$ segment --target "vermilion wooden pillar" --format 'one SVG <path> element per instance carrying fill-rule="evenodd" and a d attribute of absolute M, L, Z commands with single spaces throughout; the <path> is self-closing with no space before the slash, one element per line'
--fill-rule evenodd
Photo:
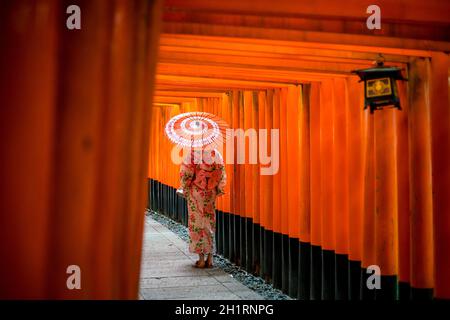
<path fill-rule="evenodd" d="M 95 69 L 90 66 L 86 68 L 98 73 L 101 80 L 95 81 L 91 87 L 93 91 L 109 93 L 111 98 L 108 102 L 110 106 L 106 112 L 99 108 L 100 128 L 109 138 L 98 149 L 98 155 L 101 166 L 96 165 L 92 168 L 96 173 L 90 171 L 85 174 L 94 176 L 98 174 L 99 186 L 94 196 L 102 200 L 97 202 L 92 212 L 86 210 L 80 215 L 77 211 L 82 209 L 73 204 L 73 212 L 66 209 L 60 209 L 74 219 L 85 214 L 93 215 L 93 225 L 103 225 L 95 231 L 95 238 L 104 246 L 92 246 L 94 253 L 94 265 L 102 266 L 111 264 L 111 268 L 94 268 L 91 281 L 95 284 L 92 289 L 95 295 L 106 297 L 105 293 L 119 294 L 121 288 L 119 284 L 113 280 L 115 275 L 120 274 L 122 259 L 119 252 L 105 251 L 102 247 L 115 247 L 117 243 L 113 235 L 119 233 L 124 220 L 120 213 L 126 208 L 124 197 L 119 197 L 115 203 L 105 200 L 112 194 L 118 194 L 122 192 L 121 188 L 127 179 L 126 175 L 123 169 L 127 163 L 126 147 L 129 142 L 124 132 L 128 127 L 130 116 L 127 110 L 127 105 L 132 97 L 130 88 L 132 79 L 128 64 L 133 54 L 130 49 L 133 45 L 133 38 L 127 36 L 133 33 L 134 25 L 128 22 L 134 18 L 133 7 L 124 2 L 117 2 L 115 7 L 106 11 L 106 15 L 122 16 L 123 18 L 110 26 L 109 22 L 103 26 L 109 29 L 104 39 L 100 40 L 101 35 L 97 33 L 98 38 L 94 41 L 102 48 L 108 40 L 115 44 L 112 49 L 108 58 L 111 70 L 116 70 L 109 75 L 106 82 L 103 77 L 104 70 Z M 68 125 L 77 108 L 79 112 L 90 113 L 89 109 L 94 110 L 94 106 L 86 101 L 82 102 L 83 107 L 78 108 L 79 101 L 73 97 L 63 99 L 67 107 L 66 112 L 61 113 L 64 123 L 60 127 L 65 135 L 76 129 Z M 100 54 L 100 58 L 94 54 L 90 57 L 97 60 L 99 66 L 105 53 L 101 50 L 91 48 L 90 54 L 97 50 Z M 76 52 L 70 58 L 71 62 L 76 60 L 79 52 L 67 44 L 63 50 Z M 79 170 L 66 170 L 72 174 L 79 175 L 86 163 L 81 161 Z M 63 84 L 71 94 L 77 94 L 77 90 L 70 86 L 67 82 Z M 64 155 L 59 155 L 58 163 L 63 163 L 66 167 L 69 159 L 63 159 Z M 65 140 L 62 144 L 68 149 L 77 144 Z M 67 176 L 62 173 L 58 173 L 59 183 L 63 184 Z M 70 73 L 77 76 L 79 81 L 86 75 L 78 74 L 71 68 Z M 79 180 L 70 178 L 78 184 L 87 177 L 81 174 Z M 66 32 L 67 37 L 76 36 L 76 32 Z M 73 158 L 73 153 L 66 149 L 62 154 L 66 153 Z M 87 57 L 79 56 L 80 62 L 86 61 Z M 96 17 L 100 21 L 106 21 L 107 17 Z M 91 28 L 96 22 L 86 21 Z M 68 244 L 64 241 L 54 240 L 57 243 Z M 100 88 L 96 87 L 103 80 L 104 84 Z M 87 154 L 88 148 L 79 151 Z M 85 8 L 82 3 L 80 8 L 88 10 L 92 9 Z M 74 77 L 74 86 L 79 86 Z M 53 236 L 65 238 L 63 234 L 58 235 Z M 84 45 L 78 42 L 74 46 Z M 59 201 L 57 206 L 64 206 Z M 73 126 L 81 126 L 78 122 Z M 70 233 L 69 238 L 75 236 Z M 66 254 L 71 255 L 71 250 Z M 70 261 L 70 256 L 65 258 Z"/>
<path fill-rule="evenodd" d="M 254 165 L 250 164 L 250 153 L 254 151 L 252 149 L 255 144 L 253 140 L 250 144 L 251 139 L 249 139 L 246 147 L 245 148 L 245 165 L 241 165 L 245 168 L 244 180 L 243 178 L 244 183 L 241 187 L 241 191 L 244 195 L 245 201 L 245 210 L 244 233 L 245 235 L 243 243 L 245 253 L 245 257 L 243 257 L 243 265 L 247 270 L 248 272 L 252 272 L 253 248 L 253 240 L 252 223 L 254 223 L 254 218 L 256 214 L 254 206 L 255 190 L 256 184 L 254 180 Z M 254 96 L 252 91 L 244 91 L 244 105 L 243 109 L 244 121 L 244 130 L 252 129 L 253 116 L 254 110 Z"/>
<path fill-rule="evenodd" d="M 348 207 L 349 203 L 349 195 L 348 190 L 349 181 L 348 177 L 349 173 L 349 162 L 347 140 L 348 124 L 347 113 L 348 105 L 346 92 L 347 88 L 345 79 L 334 79 L 333 83 L 334 87 L 333 125 L 334 131 L 333 138 L 334 142 L 333 147 L 333 155 L 334 193 L 333 204 L 336 216 L 335 223 L 335 300 L 348 300 L 348 272 L 349 234 L 349 211 Z"/>
<path fill-rule="evenodd" d="M 397 154 L 396 145 L 397 141 L 394 112 L 400 111 L 389 109 L 385 109 L 374 112 L 369 121 L 374 121 L 375 139 L 375 217 L 375 261 L 381 272 L 381 289 L 376 289 L 376 299 L 397 299 L 397 284 L 398 264 L 397 260 L 398 246 L 397 230 L 398 202 L 397 175 Z"/>
<path fill-rule="evenodd" d="M 52 179 L 55 120 L 55 103 L 57 75 L 58 42 L 57 29 L 60 13 L 58 2 L 54 0 L 30 1 L 3 1 L 0 5 L 0 92 L 1 105 L 0 110 L 0 151 L 0 174 L 1 178 L 0 205 L 0 299 L 13 298 L 48 298 L 48 280 L 51 276 L 47 258 L 51 254 L 48 247 L 49 239 L 48 235 L 50 218 L 49 214 L 52 197 Z"/>
<path fill-rule="evenodd" d="M 258 143 L 254 143 L 256 144 L 255 150 L 257 163 L 252 165 L 251 169 L 252 171 L 254 188 L 253 189 L 253 208 L 254 212 L 253 219 L 253 224 L 251 225 L 253 242 L 252 243 L 252 250 L 251 271 L 259 275 L 260 265 L 260 230 L 261 226 L 260 207 L 260 178 L 259 161 L 259 157 L 257 156 L 259 148 Z M 258 138 L 259 126 L 259 113 L 264 111 L 264 105 L 259 98 L 260 92 L 254 90 L 253 94 L 252 115 L 252 127 L 256 130 L 256 134 Z M 260 141 L 256 137 L 255 141 Z"/>
<path fill-rule="evenodd" d="M 335 206 L 334 208 L 335 186 L 334 182 L 335 176 L 333 166 L 335 155 L 333 151 L 334 147 L 334 120 L 333 85 L 332 80 L 326 80 L 321 83 L 320 104 L 320 153 L 321 195 L 320 199 L 322 216 L 321 230 L 322 250 L 322 300 L 333 300 L 335 297 L 335 263 L 334 259 L 335 243 Z"/>
<path fill-rule="evenodd" d="M 280 288 L 281 286 L 281 246 L 282 218 L 281 201 L 282 203 L 281 182 L 281 172 L 279 169 L 278 173 L 273 176 L 273 252 L 272 279 L 274 287 Z M 281 125 L 280 124 L 281 120 L 280 111 L 280 97 L 281 89 L 275 89 L 273 97 L 273 129 L 280 130 Z M 277 142 L 272 140 L 272 143 L 278 143 L 280 154 L 280 168 L 281 166 L 281 131 L 280 133 L 280 140 Z"/>
<path fill-rule="evenodd" d="M 310 120 L 311 92 L 311 84 L 303 84 L 301 92 L 299 114 L 299 166 L 298 170 L 299 188 L 299 210 L 298 215 L 299 235 L 299 259 L 298 264 L 299 268 L 298 273 L 298 298 L 301 300 L 310 300 L 310 292 L 311 272 L 310 271 L 311 257 L 311 170 L 310 160 L 311 154 L 310 134 L 311 126 Z"/>
<path fill-rule="evenodd" d="M 320 105 L 320 83 L 312 83 L 310 97 L 310 190 L 310 196 L 311 212 L 310 217 L 311 231 L 311 261 L 310 270 L 311 274 L 310 291 L 310 300 L 321 300 L 321 266 L 322 222 L 321 184 L 320 145 L 320 122 L 321 112 L 326 112 L 321 110 Z"/>
<path fill-rule="evenodd" d="M 261 217 L 264 222 L 264 256 L 263 254 L 264 259 L 263 274 L 266 280 L 271 280 L 272 276 L 273 239 L 274 230 L 273 227 L 273 222 L 274 216 L 272 208 L 273 208 L 273 179 L 274 181 L 273 175 L 266 175 L 260 177 L 260 199 Z M 273 141 L 272 140 L 271 131 L 273 124 L 273 104 L 274 90 L 267 90 L 267 94 L 264 107 L 264 110 L 259 111 L 264 114 L 264 125 L 262 122 L 260 117 L 260 127 L 263 126 L 267 131 L 267 150 L 272 150 Z"/>
<path fill-rule="evenodd" d="M 430 64 L 428 59 L 419 58 L 411 60 L 409 71 L 409 122 L 410 178 L 411 240 L 411 292 L 412 298 L 432 298 L 432 289 L 434 285 L 434 274 L 433 219 L 432 178 L 430 112 L 430 102 L 428 98 Z"/>
<path fill-rule="evenodd" d="M 235 230 L 236 260 L 238 265 L 244 266 L 245 250 L 244 252 L 245 238 L 245 197 L 241 190 L 245 187 L 245 164 L 240 164 L 236 161 L 235 163 L 237 176 L 234 193 L 236 196 L 237 192 L 239 195 L 236 199 L 237 206 L 238 210 L 236 211 L 235 222 Z M 235 128 L 244 128 L 244 91 L 237 91 L 237 99 L 236 104 L 233 111 L 236 111 L 237 122 Z M 236 155 L 239 151 L 237 145 L 235 149 Z M 240 150 L 240 152 L 244 152 L 245 155 L 245 150 Z"/>
<path fill-rule="evenodd" d="M 237 149 L 238 148 L 234 147 L 234 157 L 233 161 L 234 165 L 234 178 L 232 187 L 233 197 L 232 202 L 233 204 L 231 208 L 233 214 L 230 218 L 230 230 L 234 230 L 230 236 L 231 237 L 230 250 L 231 261 L 235 262 L 236 264 L 240 264 L 240 229 L 241 203 L 241 195 L 239 191 L 240 186 L 241 174 L 241 166 L 237 164 Z M 233 89 L 232 96 L 232 126 L 234 129 L 241 128 L 240 123 L 240 108 L 239 106 L 241 98 L 241 92 Z"/>
<path fill-rule="evenodd" d="M 448 72 L 450 64 L 449 55 L 444 53 L 433 53 L 431 58 L 430 93 L 431 129 L 432 146 L 433 212 L 434 242 L 434 274 L 435 280 L 434 284 L 435 292 L 435 297 L 442 299 L 450 299 L 450 255 L 447 253 L 450 252 L 450 199 L 449 195 L 450 185 L 450 108 L 448 76 Z"/>
<path fill-rule="evenodd" d="M 374 147 L 374 121 L 372 121 L 370 111 L 366 109 L 363 116 L 363 147 L 364 153 L 363 157 L 364 169 L 364 207 L 362 223 L 363 243 L 363 248 L 361 260 L 361 299 L 366 300 L 373 300 L 375 297 L 375 290 L 369 290 L 367 286 L 367 279 L 369 275 L 367 272 L 367 268 L 376 263 L 375 250 L 375 170 Z"/>
<path fill-rule="evenodd" d="M 1 91 L 3 101 L 2 112 L 6 112 L 7 125 L 1 127 L 14 134 L 14 145 L 7 146 L 1 151 L 8 155 L 6 165 L 21 165 L 15 169 L 1 166 L 10 172 L 9 189 L 22 201 L 2 201 L 2 212 L 13 212 L 1 218 L 0 234 L 14 240 L 0 242 L 0 260 L 9 262 L 1 277 L 7 276 L 9 280 L 0 289 L 1 297 L 16 298 L 136 298 L 138 288 L 147 172 L 148 138 L 152 92 L 159 32 L 160 1 L 112 1 L 22 1 L 5 5 L 0 11 L 12 20 L 2 17 L 2 29 L 16 46 L 0 53 L 2 64 L 2 89 L 10 82 L 14 86 L 7 92 Z M 82 11 L 82 29 L 70 31 L 65 28 L 65 9 L 70 4 L 78 4 Z M 66 269 L 70 265 L 78 265 L 81 269 L 81 290 L 68 290 Z M 25 162 L 15 160 L 18 150 Z M 3 75 L 16 75 L 4 80 Z"/>
<path fill-rule="evenodd" d="M 288 206 L 287 210 L 288 232 L 288 252 L 289 284 L 287 290 L 288 294 L 293 297 L 297 296 L 298 288 L 298 259 L 300 227 L 299 221 L 300 207 L 300 197 L 299 199 L 300 186 L 299 169 L 300 165 L 299 161 L 300 151 L 299 139 L 300 131 L 301 97 L 302 95 L 301 86 L 289 86 L 287 96 L 286 140 L 288 148 L 287 152 L 289 169 L 287 173 L 287 183 L 288 187 L 287 194 L 287 202 Z"/>
<path fill-rule="evenodd" d="M 225 211 L 223 223 L 224 223 L 223 231 L 224 235 L 224 241 L 223 248 L 225 257 L 229 258 L 231 261 L 231 254 L 233 246 L 233 238 L 230 233 L 232 230 L 231 226 L 232 222 L 232 218 L 234 218 L 233 204 L 234 196 L 232 197 L 231 195 L 234 189 L 234 181 L 235 177 L 234 166 L 230 161 L 226 160 L 226 156 L 230 151 L 225 146 L 225 152 L 224 159 L 226 163 L 227 182 L 225 199 L 226 203 L 225 207 Z M 233 115 L 232 111 L 233 105 L 233 98 L 231 92 L 227 92 L 223 100 L 223 108 L 224 120 L 229 124 L 230 128 L 233 128 Z"/>
<path fill-rule="evenodd" d="M 281 184 L 280 188 L 281 194 L 281 201 L 280 205 L 281 215 L 281 243 L 279 248 L 281 251 L 282 283 L 281 289 L 286 293 L 288 292 L 289 284 L 289 260 L 288 256 L 289 248 L 288 242 L 289 234 L 288 188 L 288 179 L 289 173 L 288 166 L 290 155 L 288 154 L 287 135 L 288 89 L 289 88 L 285 87 L 280 90 L 280 166 Z"/>
<path fill-rule="evenodd" d="M 363 160 L 365 142 L 362 123 L 363 111 L 363 84 L 359 83 L 356 77 L 346 78 L 347 90 L 347 113 L 348 123 L 347 146 L 349 168 L 348 173 L 348 203 L 349 211 L 348 215 L 349 233 L 349 299 L 356 300 L 360 300 L 361 266 L 362 252 L 363 248 L 362 244 L 363 234 L 362 222 L 364 209 L 364 158 Z"/>
<path fill-rule="evenodd" d="M 259 245 L 255 250 L 258 250 L 259 263 L 257 265 L 257 272 L 261 277 L 265 277 L 265 260 L 268 258 L 264 251 L 264 247 L 265 239 L 264 241 L 265 232 L 267 229 L 267 220 L 266 222 L 267 212 L 269 207 L 267 202 L 269 199 L 267 192 L 268 184 L 267 176 L 260 175 L 261 169 L 264 165 L 262 164 L 261 157 L 258 157 L 259 159 L 256 172 L 255 174 L 259 176 L 259 181 L 257 193 L 258 193 L 258 201 L 257 205 L 259 209 L 259 225 L 258 229 Z M 266 128 L 266 103 L 267 91 L 260 91 L 258 94 L 258 112 L 256 115 L 258 118 L 259 133 Z M 259 134 L 258 139 L 259 143 L 258 148 L 258 153 L 261 154 L 262 150 L 267 150 L 268 140 L 268 136 L 262 136 Z M 266 147 L 261 147 L 262 144 Z"/>
<path fill-rule="evenodd" d="M 227 174 L 227 183 L 225 189 L 226 194 L 223 197 L 225 203 L 224 206 L 224 211 L 228 213 L 231 212 L 231 187 L 233 183 L 234 172 L 232 163 L 225 161 L 226 172 Z M 232 108 L 230 95 L 231 94 L 227 93 L 223 95 L 222 102 L 222 113 L 224 121 L 231 127 L 232 123 L 232 117 L 231 108 Z M 224 147 L 224 155 L 223 153 L 224 161 L 227 153 L 226 145 Z"/>
<path fill-rule="evenodd" d="M 398 203 L 398 262 L 399 300 L 410 299 L 410 210 L 409 181 L 410 177 L 409 172 L 409 160 L 410 156 L 409 152 L 408 123 L 409 105 L 407 91 L 407 83 L 403 82 L 398 82 L 398 90 L 402 108 L 402 112 L 396 112 L 397 149 Z"/>
<path fill-rule="evenodd" d="M 139 285 L 139 276 L 129 276 L 138 274 L 140 267 L 140 261 L 142 242 L 143 222 L 140 216 L 141 203 L 145 202 L 145 189 L 140 182 L 146 174 L 145 166 L 148 162 L 148 143 L 147 136 L 149 124 L 151 120 L 151 109 L 156 68 L 156 62 L 159 39 L 162 4 L 161 0 L 146 1 L 141 0 L 134 5 L 135 18 L 135 32 L 133 33 L 135 42 L 134 49 L 136 53 L 134 65 L 131 69 L 134 76 L 134 89 L 135 99 L 131 99 L 131 106 L 136 106 L 131 113 L 131 129 L 128 133 L 128 137 L 133 142 L 129 148 L 129 157 L 127 165 L 127 172 L 131 173 L 129 183 L 124 186 L 129 204 L 129 212 L 136 212 L 129 221 L 126 237 L 129 241 L 124 250 L 123 261 L 130 261 L 129 268 L 122 268 L 122 274 L 125 280 L 131 277 L 130 281 L 124 280 L 127 291 L 121 295 L 125 298 L 134 298 Z M 130 246 L 136 250 L 129 250 Z"/>

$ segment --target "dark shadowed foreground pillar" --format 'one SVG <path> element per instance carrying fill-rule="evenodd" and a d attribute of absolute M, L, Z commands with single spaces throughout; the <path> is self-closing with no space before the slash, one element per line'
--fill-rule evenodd
<path fill-rule="evenodd" d="M 0 100 L 1 156 L 0 227 L 0 298 L 51 298 L 132 299 L 137 297 L 147 174 L 148 134 L 158 39 L 161 3 L 157 1 L 135 0 L 58 1 L 54 0 L 28 1 L 4 1 L 0 5 L 0 48 Z M 77 4 L 81 10 L 81 30 L 67 30 L 66 25 L 66 7 Z M 81 290 L 68 290 L 66 269 L 70 264 L 81 267 Z"/>

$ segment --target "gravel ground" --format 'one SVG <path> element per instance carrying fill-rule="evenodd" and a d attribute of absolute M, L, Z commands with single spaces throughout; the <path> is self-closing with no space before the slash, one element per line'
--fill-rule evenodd
<path fill-rule="evenodd" d="M 244 285 L 253 290 L 268 300 L 291 300 L 291 298 L 263 280 L 262 278 L 250 274 L 219 255 L 215 254 L 214 257 L 214 265 L 222 269 Z M 189 238 L 188 229 L 184 226 L 163 215 L 156 212 L 147 210 L 146 214 L 169 229 L 177 235 L 183 240 L 187 242 Z"/>

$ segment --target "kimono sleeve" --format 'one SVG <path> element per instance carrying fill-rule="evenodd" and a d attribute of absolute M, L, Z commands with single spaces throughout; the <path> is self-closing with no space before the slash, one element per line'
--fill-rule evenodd
<path fill-rule="evenodd" d="M 183 162 L 181 165 L 180 170 L 180 180 L 181 188 L 182 188 L 184 192 L 188 190 L 189 189 L 194 178 L 195 172 L 195 165 L 189 164 L 187 164 Z"/>
<path fill-rule="evenodd" d="M 217 188 L 218 193 L 216 194 L 219 195 L 219 196 L 224 194 L 225 193 L 226 179 L 226 174 L 225 167 L 226 166 L 222 165 L 217 169 L 220 170 L 220 176 Z"/>

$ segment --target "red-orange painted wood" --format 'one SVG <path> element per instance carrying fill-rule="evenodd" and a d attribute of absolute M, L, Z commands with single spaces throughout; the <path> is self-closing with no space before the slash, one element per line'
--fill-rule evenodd
<path fill-rule="evenodd" d="M 224 207 L 224 211 L 228 213 L 231 212 L 232 206 L 232 187 L 234 179 L 234 167 L 232 163 L 226 161 L 226 156 L 229 151 L 225 144 L 224 149 L 223 158 L 225 162 L 226 171 L 227 177 L 227 182 L 225 190 L 224 201 L 225 202 Z M 232 129 L 232 98 L 230 93 L 223 94 L 222 103 L 222 112 L 223 118 L 228 124 L 230 129 Z M 226 139 L 231 139 L 231 137 L 226 137 Z"/>
<path fill-rule="evenodd" d="M 299 172 L 298 176 L 299 182 L 299 211 L 298 215 L 299 235 L 299 239 L 303 242 L 310 243 L 311 239 L 311 171 L 310 160 L 311 154 L 310 150 L 311 146 L 310 141 L 310 125 L 311 103 L 310 99 L 311 95 L 311 85 L 306 84 L 301 87 L 299 102 L 300 107 L 299 114 L 299 165 Z"/>
<path fill-rule="evenodd" d="M 232 160 L 234 164 L 233 168 L 234 174 L 234 181 L 232 190 L 234 197 L 232 202 L 233 202 L 232 212 L 237 215 L 241 215 L 241 202 L 240 200 L 241 196 L 241 192 L 239 192 L 240 180 L 240 176 L 241 166 L 237 164 L 237 149 L 238 148 L 234 147 L 234 157 Z M 236 129 L 240 127 L 239 119 L 240 115 L 239 107 L 241 92 L 237 91 L 238 90 L 233 90 L 232 95 L 232 127 Z"/>
<path fill-rule="evenodd" d="M 261 195 L 260 200 L 260 209 L 262 210 L 261 214 L 266 230 L 273 231 L 273 223 L 274 215 L 272 210 L 273 206 L 273 182 L 274 180 L 273 175 L 266 175 L 261 177 L 260 191 Z M 274 113 L 273 108 L 274 90 L 267 90 L 267 94 L 264 107 L 264 111 L 262 110 L 259 112 L 264 113 L 264 127 L 267 131 L 267 150 L 272 150 L 272 145 L 274 142 L 271 136 L 271 130 L 273 126 L 273 115 Z M 260 127 L 262 126 L 262 122 L 260 117 Z M 271 153 L 272 158 L 273 160 L 273 156 Z"/>
<path fill-rule="evenodd" d="M 273 176 L 273 231 L 280 233 L 282 232 L 281 219 L 281 200 L 281 173 L 279 170 L 278 173 Z M 279 89 L 275 89 L 273 97 L 273 129 L 277 129 L 280 130 L 280 93 L 281 93 Z M 281 154 L 280 155 L 280 165 L 281 163 Z M 279 152 L 281 153 L 281 147 Z"/>
<path fill-rule="evenodd" d="M 310 200 L 311 206 L 310 222 L 311 224 L 311 245 L 320 246 L 322 242 L 322 218 L 321 185 L 321 168 L 320 161 L 321 157 L 320 152 L 320 120 L 321 112 L 325 112 L 320 109 L 320 83 L 311 83 L 310 104 L 310 169 L 311 182 L 310 180 L 311 196 Z"/>
<path fill-rule="evenodd" d="M 320 167 L 321 182 L 320 197 L 322 218 L 321 227 L 321 244 L 323 249 L 330 250 L 335 250 L 335 213 L 334 202 L 335 192 L 333 163 L 335 155 L 333 152 L 334 138 L 333 140 L 334 122 L 333 85 L 332 81 L 328 80 L 321 83 L 320 96 Z"/>
<path fill-rule="evenodd" d="M 288 193 L 288 187 L 289 175 L 290 171 L 288 169 L 290 147 L 288 150 L 287 139 L 287 110 L 288 112 L 287 100 L 288 92 L 287 88 L 282 88 L 280 91 L 280 120 L 279 124 L 280 132 L 280 190 L 280 200 L 281 232 L 284 236 L 289 234 L 289 230 Z"/>
<path fill-rule="evenodd" d="M 408 127 L 408 122 L 409 106 L 407 94 L 407 85 L 403 82 L 399 82 L 399 94 L 402 105 L 402 112 L 395 112 L 396 121 L 397 141 L 397 157 L 398 211 L 398 259 L 399 269 L 398 274 L 400 282 L 406 283 L 410 283 L 410 203 L 409 180 L 410 176 L 409 171 L 409 150 Z"/>
<path fill-rule="evenodd" d="M 383 112 L 376 112 L 369 121 L 374 122 L 375 138 L 375 217 L 375 236 L 376 264 L 380 267 L 382 275 L 396 275 L 398 271 L 398 264 L 397 260 L 398 248 L 398 232 L 397 228 L 398 224 L 398 202 L 396 149 L 392 147 L 396 145 L 397 141 L 394 112 L 397 110 L 383 110 Z"/>
<path fill-rule="evenodd" d="M 450 160 L 450 100 L 448 78 L 448 74 L 450 66 L 449 55 L 437 52 L 432 54 L 430 76 L 430 103 L 431 123 L 433 186 L 433 216 L 434 238 L 434 257 L 435 295 L 437 298 L 450 299 L 450 262 L 450 255 L 445 253 L 450 252 L 450 198 L 447 191 L 450 190 L 450 170 L 449 166 Z"/>
<path fill-rule="evenodd" d="M 333 132 L 333 158 L 334 192 L 334 201 L 333 206 L 336 214 L 335 221 L 335 252 L 338 254 L 349 254 L 349 210 L 348 206 L 349 198 L 348 188 L 349 164 L 347 140 L 348 129 L 347 108 L 348 108 L 346 95 L 347 89 L 345 79 L 335 79 L 333 82 L 334 91 L 333 89 Z"/>
<path fill-rule="evenodd" d="M 26 1 L 2 3 L 0 13 L 0 25 L 2 30 L 0 59 L 1 73 L 1 128 L 12 135 L 2 147 L 2 179 L 9 187 L 0 191 L 2 217 L 0 227 L 0 234 L 8 239 L 0 243 L 1 274 L 0 298 L 58 298 L 130 299 L 137 298 L 145 201 L 150 116 L 159 32 L 160 1 L 107 1 L 77 1 L 83 9 L 82 30 L 70 31 L 65 28 L 65 9 L 60 1 Z M 76 264 L 82 269 L 82 290 L 70 290 L 66 287 L 67 267 Z"/>
<path fill-rule="evenodd" d="M 430 80 L 429 69 L 430 65 L 428 59 L 415 59 L 411 61 L 408 78 L 409 78 L 409 123 L 410 159 L 410 204 L 411 214 L 410 218 L 411 234 L 411 284 L 413 288 L 432 288 L 434 285 L 434 276 L 433 263 L 434 259 L 433 236 L 433 216 L 431 156 L 430 106 L 427 92 Z"/>
<path fill-rule="evenodd" d="M 245 164 L 242 166 L 245 172 L 243 176 L 243 183 L 241 187 L 245 196 L 244 205 L 245 210 L 244 212 L 246 217 L 254 219 L 255 213 L 254 202 L 255 194 L 254 190 L 256 186 L 254 179 L 255 179 L 253 170 L 253 166 L 250 162 L 250 154 L 254 155 L 257 148 L 256 142 L 254 138 L 246 139 L 247 144 L 245 148 Z M 253 117 L 254 110 L 253 105 L 253 92 L 249 91 L 244 91 L 244 102 L 242 110 L 243 118 L 243 125 L 242 127 L 246 133 L 251 131 L 246 131 L 252 129 Z"/>
<path fill-rule="evenodd" d="M 349 211 L 348 215 L 349 251 L 349 259 L 352 261 L 361 261 L 363 248 L 363 224 L 364 202 L 364 178 L 365 174 L 364 159 L 364 148 L 365 144 L 362 119 L 363 115 L 363 86 L 358 81 L 356 77 L 347 78 L 347 114 L 348 122 L 347 145 L 349 172 L 348 170 L 348 203 Z"/>
<path fill-rule="evenodd" d="M 165 7 L 174 10 L 191 10 L 196 7 L 200 11 L 205 11 L 221 13 L 233 12 L 236 14 L 241 14 L 245 13 L 264 16 L 269 15 L 274 15 L 283 16 L 290 15 L 324 17 L 334 17 L 365 20 L 361 15 L 367 7 L 367 2 L 362 0 L 350 0 L 346 2 L 346 6 L 334 1 L 324 0 L 318 0 L 313 4 L 309 5 L 305 5 L 301 2 L 296 3 L 286 0 L 280 0 L 275 8 L 272 1 L 268 0 L 261 0 L 256 7 L 252 1 L 246 1 L 232 0 L 225 2 L 215 3 L 204 0 L 193 0 L 189 2 L 185 2 L 181 0 L 168 0 Z M 423 2 L 419 0 L 413 0 L 409 2 L 409 6 L 407 11 L 401 4 L 391 0 L 383 0 L 378 3 L 384 9 L 386 13 L 385 19 L 392 20 L 403 20 L 421 22 L 435 22 L 450 23 L 450 19 L 445 13 L 448 9 L 448 4 L 438 0 L 434 0 L 430 1 L 430 6 L 424 10 Z"/>
<path fill-rule="evenodd" d="M 286 213 L 288 226 L 287 229 L 289 237 L 298 239 L 300 235 L 299 212 L 300 211 L 299 188 L 300 181 L 299 176 L 299 154 L 300 150 L 299 145 L 299 118 L 301 110 L 301 106 L 299 98 L 301 99 L 301 92 L 298 86 L 289 86 L 287 90 L 287 109 L 285 110 L 286 114 L 286 152 L 285 156 L 287 157 L 286 168 L 289 170 L 284 171 L 286 175 L 287 189 L 286 195 L 287 209 Z M 296 165 L 288 165 L 291 163 Z"/>
<path fill-rule="evenodd" d="M 259 158 L 258 154 L 259 150 L 259 138 L 258 134 L 259 130 L 259 118 L 260 108 L 264 109 L 264 105 L 263 101 L 259 97 L 259 92 L 253 92 L 253 96 L 251 125 L 255 132 L 256 137 L 255 140 L 255 151 L 256 163 L 252 165 L 251 170 L 252 170 L 253 182 L 254 186 L 253 191 L 253 208 L 254 214 L 253 219 L 254 223 L 260 225 L 261 220 L 260 205 L 260 181 Z M 260 93 L 263 94 L 263 92 Z M 251 148 L 251 146 L 248 147 Z"/>
<path fill-rule="evenodd" d="M 48 268 L 48 257 L 51 253 L 47 245 L 49 240 L 48 236 L 51 217 L 49 213 L 53 198 L 52 182 L 53 156 L 56 106 L 54 100 L 58 88 L 54 85 L 58 81 L 57 74 L 58 44 L 57 40 L 58 6 L 56 1 L 46 0 L 38 2 L 27 1 L 4 2 L 0 11 L 0 28 L 2 32 L 0 39 L 0 97 L 2 101 L 0 109 L 0 131 L 3 137 L 0 141 L 0 174 L 2 178 L 0 194 L 0 272 L 0 299 L 23 298 L 48 298 L 48 281 L 52 272 Z"/>
<path fill-rule="evenodd" d="M 259 177 L 258 202 L 259 215 L 260 223 L 261 227 L 268 229 L 267 222 L 267 212 L 269 209 L 268 196 L 272 194 L 267 194 L 268 181 L 268 177 L 264 175 L 260 175 L 260 171 L 263 166 L 261 163 L 261 159 L 258 157 L 259 159 L 256 173 Z M 260 132 L 266 129 L 266 117 L 267 91 L 262 91 L 258 93 L 258 110 L 257 114 L 259 127 Z M 260 154 L 265 150 L 267 150 L 268 141 L 268 137 L 263 137 L 258 133 L 258 153 Z M 266 147 L 261 147 L 262 144 Z"/>
<path fill-rule="evenodd" d="M 364 155 L 363 157 L 365 166 L 364 171 L 365 172 L 364 179 L 364 202 L 363 225 L 363 247 L 361 264 L 363 268 L 365 268 L 376 263 L 375 228 L 375 170 L 374 147 L 374 122 L 372 121 L 370 111 L 366 108 L 363 118 L 363 137 Z"/>

